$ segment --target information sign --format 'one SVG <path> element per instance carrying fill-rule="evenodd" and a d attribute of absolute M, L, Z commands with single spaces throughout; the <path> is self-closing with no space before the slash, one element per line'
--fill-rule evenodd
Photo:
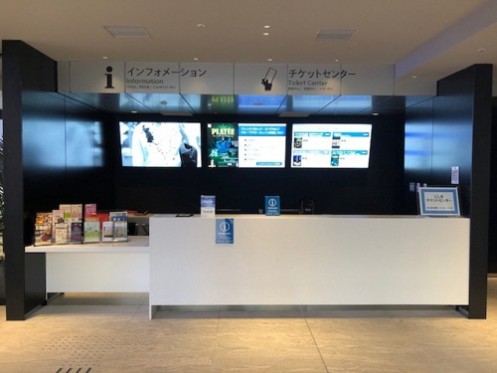
<path fill-rule="evenodd" d="M 421 215 L 440 216 L 460 216 L 460 211 L 457 187 L 419 187 L 419 195 L 420 211 Z"/>

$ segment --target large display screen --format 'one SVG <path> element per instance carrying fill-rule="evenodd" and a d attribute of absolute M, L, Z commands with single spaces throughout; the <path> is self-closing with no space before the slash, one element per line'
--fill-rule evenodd
<path fill-rule="evenodd" d="M 368 168 L 369 164 L 372 124 L 294 124 L 292 132 L 292 153 L 291 166 L 294 168 Z"/>
<path fill-rule="evenodd" d="M 207 132 L 209 159 L 209 167 L 215 167 L 265 168 L 281 168 L 285 167 L 286 124 L 254 123 L 210 123 L 207 127 Z"/>
<path fill-rule="evenodd" d="M 129 167 L 201 167 L 201 128 L 200 123 L 194 122 L 119 122 L 122 165 Z"/>

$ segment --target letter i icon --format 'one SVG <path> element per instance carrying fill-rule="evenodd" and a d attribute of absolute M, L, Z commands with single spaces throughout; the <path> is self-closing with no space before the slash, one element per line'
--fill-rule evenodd
<path fill-rule="evenodd" d="M 106 71 L 108 72 L 105 74 L 106 78 L 106 84 L 105 88 L 108 89 L 112 89 L 114 88 L 112 79 L 113 81 L 112 73 L 113 69 L 112 66 L 107 66 Z"/>

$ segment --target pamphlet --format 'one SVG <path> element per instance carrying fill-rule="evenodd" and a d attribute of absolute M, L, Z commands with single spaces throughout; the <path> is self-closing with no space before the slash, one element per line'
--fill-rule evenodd
<path fill-rule="evenodd" d="M 100 242 L 101 238 L 100 220 L 99 217 L 95 216 L 88 216 L 85 218 L 84 227 L 84 241 L 85 243 L 96 242 Z"/>
<path fill-rule="evenodd" d="M 40 212 L 36 213 L 35 228 L 35 238 L 34 245 L 37 246 L 50 245 L 52 242 L 52 234 L 53 236 L 52 227 L 52 212 Z"/>

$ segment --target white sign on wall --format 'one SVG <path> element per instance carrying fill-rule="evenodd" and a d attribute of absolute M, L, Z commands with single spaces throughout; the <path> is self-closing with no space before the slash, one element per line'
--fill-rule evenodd
<path fill-rule="evenodd" d="M 377 65 L 323 64 L 244 64 L 222 63 L 179 63 L 157 62 L 118 62 L 102 61 L 92 62 L 75 61 L 68 63 L 59 63 L 59 76 L 66 77 L 65 70 L 69 64 L 69 85 L 62 85 L 63 92 L 69 87 L 69 92 L 96 93 L 170 93 L 228 95 L 238 94 L 245 95 L 325 95 L 329 96 L 346 95 L 394 95 L 394 66 Z"/>
<path fill-rule="evenodd" d="M 179 63 L 143 62 L 126 62 L 125 67 L 125 89 L 127 93 L 179 93 L 180 70 Z"/>
<path fill-rule="evenodd" d="M 341 91 L 341 81 L 346 76 L 340 64 L 331 64 L 329 65 L 289 65 L 288 70 L 288 77 L 287 82 L 288 90 L 288 94 L 295 95 L 339 95 Z"/>
<path fill-rule="evenodd" d="M 70 92 L 93 93 L 124 93 L 124 62 L 99 61 L 90 63 L 86 61 L 74 61 L 70 63 Z"/>
<path fill-rule="evenodd" d="M 235 94 L 264 95 L 287 95 L 287 83 L 286 79 L 287 73 L 287 65 L 283 64 L 235 64 Z"/>
<path fill-rule="evenodd" d="M 343 73 L 341 91 L 341 95 L 394 95 L 394 66 L 376 65 L 359 65 L 343 64 L 342 67 Z"/>
<path fill-rule="evenodd" d="M 233 94 L 234 85 L 233 78 L 233 71 L 234 65 L 230 63 L 180 63 L 180 89 L 181 93 L 206 94 Z"/>

